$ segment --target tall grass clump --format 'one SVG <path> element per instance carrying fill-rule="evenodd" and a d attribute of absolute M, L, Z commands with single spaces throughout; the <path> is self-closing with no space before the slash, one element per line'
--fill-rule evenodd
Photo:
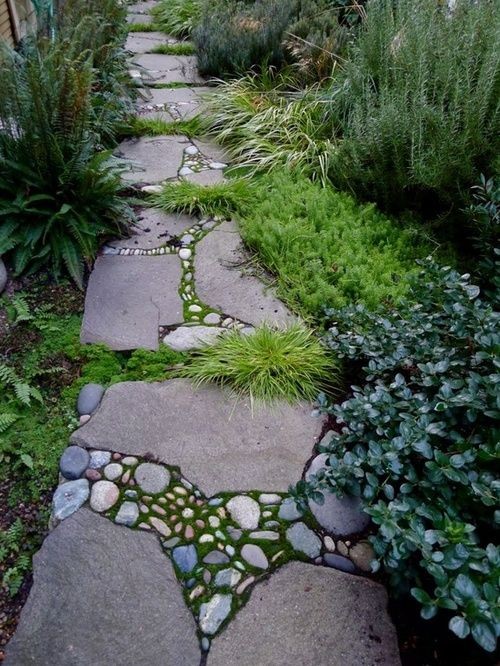
<path fill-rule="evenodd" d="M 323 347 L 311 331 L 298 324 L 282 330 L 276 330 L 267 325 L 263 325 L 247 336 L 237 331 L 230 331 L 213 344 L 193 353 L 186 365 L 181 371 L 182 376 L 190 378 L 197 384 L 208 382 L 229 386 L 237 392 L 244 395 L 250 395 L 251 399 L 266 402 L 281 399 L 294 402 L 304 399 L 313 400 L 325 386 L 338 378 L 338 371 L 336 361 L 326 353 Z"/>
<path fill-rule="evenodd" d="M 159 4 L 153 8 L 152 13 L 156 25 L 158 29 L 172 36 L 180 38 L 189 37 L 194 27 L 200 19 L 203 4 L 202 0 L 161 0 Z"/>
<path fill-rule="evenodd" d="M 331 112 L 342 115 L 343 138 L 331 155 L 330 174 L 334 183 L 352 190 L 393 210 L 407 207 L 436 211 L 464 201 L 467 191 L 476 181 L 480 173 L 494 173 L 494 161 L 500 150 L 499 98 L 500 88 L 500 4 L 489 0 L 457 0 L 453 7 L 431 0 L 412 1 L 374 0 L 367 5 L 367 17 L 350 54 L 341 88 L 332 88 Z"/>
<path fill-rule="evenodd" d="M 230 219 L 233 214 L 247 210 L 253 201 L 253 189 L 248 179 L 234 179 L 212 185 L 206 186 L 187 181 L 165 184 L 161 192 L 152 196 L 153 205 L 168 213 L 185 213 L 189 215 L 197 215 L 201 217 L 218 217 Z"/>

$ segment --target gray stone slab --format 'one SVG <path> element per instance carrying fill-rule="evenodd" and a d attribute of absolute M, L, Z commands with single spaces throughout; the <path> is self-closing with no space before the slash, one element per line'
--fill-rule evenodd
<path fill-rule="evenodd" d="M 178 292 L 181 274 L 180 262 L 176 254 L 152 257 L 140 256 L 103 256 L 97 258 L 87 288 L 83 321 L 80 339 L 82 343 L 103 343 L 116 350 L 129 350 L 139 348 L 158 350 L 158 326 L 163 325 L 171 325 L 183 321 L 183 307 Z"/>
<path fill-rule="evenodd" d="M 183 160 L 183 152 L 188 142 L 187 138 L 182 136 L 160 136 L 156 137 L 141 137 L 137 139 L 128 139 L 119 144 L 117 154 L 121 157 L 131 162 L 131 170 L 123 173 L 122 177 L 125 181 L 133 183 L 147 183 L 152 184 L 176 177 Z"/>
<path fill-rule="evenodd" d="M 277 403 L 272 406 L 254 404 L 252 409 L 249 399 L 239 398 L 215 386 L 194 387 L 188 380 L 174 379 L 162 383 L 126 382 L 112 386 L 107 390 L 99 408 L 90 421 L 73 433 L 71 441 L 84 447 L 111 450 L 133 455 L 153 454 L 161 462 L 180 466 L 185 477 L 210 496 L 221 490 L 233 491 L 257 489 L 264 491 L 287 491 L 289 485 L 298 481 L 322 426 L 321 418 L 311 416 L 311 406 L 303 404 L 293 406 L 285 403 Z"/>
<path fill-rule="evenodd" d="M 202 103 L 202 96 L 212 89 L 200 86 L 195 88 L 147 88 L 150 94 L 139 100 L 136 105 L 140 114 L 150 111 L 152 106 L 156 109 L 162 108 L 166 110 L 176 119 L 188 119 L 203 112 Z"/>
<path fill-rule="evenodd" d="M 141 1 L 127 5 L 127 9 L 129 14 L 149 14 L 153 8 L 157 6 L 160 3 L 156 0 L 141 0 Z"/>
<path fill-rule="evenodd" d="M 156 31 L 150 32 L 132 32 L 128 34 L 125 45 L 125 49 L 130 52 L 137 54 L 140 54 L 150 52 L 154 47 L 165 44 L 176 43 L 176 40 L 173 40 L 167 37 L 164 33 Z"/>
<path fill-rule="evenodd" d="M 195 139 L 193 142 L 205 156 L 214 162 L 219 162 L 227 164 L 230 162 L 229 156 L 224 149 L 224 148 L 217 144 L 212 141 L 207 140 Z"/>
<path fill-rule="evenodd" d="M 144 208 L 137 215 L 137 223 L 132 226 L 130 230 L 131 236 L 127 238 L 109 242 L 108 245 L 115 248 L 152 249 L 160 247 L 173 238 L 181 235 L 193 225 L 193 218 L 183 214 L 167 214 L 156 208 Z"/>
<path fill-rule="evenodd" d="M 383 587 L 376 583 L 333 570 L 304 563 L 294 562 L 285 566 L 265 581 L 258 584 L 247 604 L 243 607 L 224 631 L 213 639 L 207 662 L 207 666 L 291 666 L 400 666 L 400 661 L 395 630 L 387 614 L 387 596 Z"/>
<path fill-rule="evenodd" d="M 135 57 L 133 62 L 147 71 L 151 81 L 146 80 L 146 84 L 169 83 L 177 82 L 189 84 L 196 83 L 203 83 L 204 79 L 198 74 L 197 65 L 197 59 L 193 56 L 179 56 L 159 54 L 153 54 L 145 53 Z"/>
<path fill-rule="evenodd" d="M 282 326 L 297 321 L 288 310 L 259 279 L 243 268 L 247 258 L 234 222 L 224 222 L 198 243 L 195 258 L 196 288 L 198 297 L 205 303 L 215 309 L 255 326 L 265 322 Z"/>
<path fill-rule="evenodd" d="M 162 552 L 158 540 L 152 535 L 117 526 L 87 509 L 82 509 L 63 522 L 48 536 L 34 560 L 34 582 L 17 630 L 7 647 L 6 666 L 34 664 L 38 666 L 121 666 L 126 663 L 141 666 L 198 666 L 200 657 L 194 619 L 185 604 L 170 562 Z"/>
<path fill-rule="evenodd" d="M 204 170 L 199 172 L 186 175 L 184 178 L 189 181 L 200 185 L 209 186 L 221 183 L 225 181 L 223 171 L 219 170 L 210 169 L 208 170 Z"/>
<path fill-rule="evenodd" d="M 135 14 L 129 13 L 126 18 L 127 23 L 134 24 L 148 24 L 148 25 L 153 23 L 153 17 L 149 15 L 145 14 Z"/>

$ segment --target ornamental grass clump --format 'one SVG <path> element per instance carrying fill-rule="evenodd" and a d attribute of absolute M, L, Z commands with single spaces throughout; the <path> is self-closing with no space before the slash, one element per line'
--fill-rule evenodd
<path fill-rule="evenodd" d="M 262 325 L 253 332 L 245 335 L 237 331 L 231 331 L 221 337 L 217 343 L 193 353 L 185 367 L 181 371 L 181 375 L 191 379 L 197 384 L 213 382 L 219 385 L 227 385 L 242 395 L 250 395 L 251 399 L 266 402 L 281 399 L 294 402 L 304 399 L 311 400 L 328 385 L 334 384 L 338 378 L 338 367 L 334 358 L 329 355 L 311 331 L 300 325 L 294 325 L 282 330 L 276 330 L 267 325 Z"/>

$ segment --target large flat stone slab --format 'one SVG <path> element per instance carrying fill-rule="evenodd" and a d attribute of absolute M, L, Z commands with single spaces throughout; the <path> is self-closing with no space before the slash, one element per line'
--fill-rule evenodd
<path fill-rule="evenodd" d="M 134 57 L 134 63 L 147 70 L 148 76 L 147 84 L 186 83 L 186 84 L 203 83 L 204 79 L 198 74 L 197 65 L 197 59 L 193 56 L 179 56 L 159 54 L 152 54 L 146 53 Z"/>
<path fill-rule="evenodd" d="M 321 419 L 311 416 L 311 407 L 306 404 L 295 406 L 283 403 L 267 406 L 255 404 L 252 411 L 249 399 L 239 398 L 212 385 L 196 388 L 187 380 L 175 379 L 161 383 L 127 382 L 114 385 L 107 390 L 99 408 L 88 422 L 71 436 L 71 442 L 86 447 L 117 451 L 126 454 L 143 456 L 149 454 L 168 464 L 180 466 L 185 477 L 209 495 L 225 490 L 230 491 L 258 489 L 264 491 L 287 491 L 288 487 L 299 480 L 322 426 Z"/>
<path fill-rule="evenodd" d="M 87 509 L 81 509 L 56 528 L 47 538 L 34 560 L 34 582 L 17 630 L 7 648 L 6 666 L 21 666 L 32 664 L 39 666 L 121 666 L 126 663 L 147 666 L 198 666 L 200 657 L 194 619 L 185 604 L 170 561 L 163 553 L 156 536 L 117 526 Z"/>
<path fill-rule="evenodd" d="M 181 119 L 188 119 L 196 115 L 201 112 L 202 96 L 212 89 L 204 87 L 187 88 L 148 88 L 149 94 L 147 99 L 141 99 L 137 104 L 138 110 L 142 112 L 150 110 L 149 107 L 154 106 L 155 108 L 160 107 L 169 111 L 174 118 Z"/>
<path fill-rule="evenodd" d="M 176 43 L 177 40 L 167 37 L 164 33 L 156 31 L 149 32 L 132 32 L 128 34 L 125 45 L 125 49 L 128 51 L 136 54 L 140 54 L 150 52 L 154 47 L 165 44 Z"/>
<path fill-rule="evenodd" d="M 177 255 L 153 256 L 103 256 L 97 258 L 87 288 L 83 321 L 80 339 L 82 343 L 103 343 L 115 350 L 129 350 L 139 348 L 158 350 L 158 326 L 183 322 L 183 306 L 178 291 L 181 275 L 180 261 Z"/>
<path fill-rule="evenodd" d="M 149 25 L 153 23 L 153 17 L 149 15 L 140 13 L 136 14 L 129 13 L 126 18 L 127 23 L 134 24 L 147 24 Z"/>
<path fill-rule="evenodd" d="M 198 297 L 208 305 L 242 321 L 256 326 L 265 322 L 281 326 L 291 323 L 296 320 L 282 302 L 275 297 L 272 290 L 268 288 L 256 277 L 243 268 L 248 258 L 244 251 L 241 239 L 233 222 L 224 222 L 197 244 L 195 260 L 196 288 Z"/>
<path fill-rule="evenodd" d="M 224 631 L 213 639 L 206 666 L 291 666 L 400 666 L 400 661 L 395 630 L 387 614 L 387 596 L 383 587 L 371 581 L 333 570 L 293 561 L 255 588 L 247 605 L 243 607 Z"/>
<path fill-rule="evenodd" d="M 123 172 L 122 177 L 125 181 L 133 183 L 147 183 L 152 184 L 177 177 L 177 173 L 181 166 L 183 158 L 183 152 L 188 142 L 187 138 L 182 136 L 159 136 L 157 137 L 141 137 L 137 139 L 128 139 L 119 144 L 117 151 L 118 155 L 131 163 L 131 170 Z"/>
<path fill-rule="evenodd" d="M 174 237 L 180 236 L 193 225 L 193 218 L 183 214 L 167 214 L 158 209 L 152 208 L 144 208 L 137 215 L 137 222 L 130 228 L 130 238 L 121 239 L 107 243 L 108 246 L 116 248 L 146 249 L 145 250 L 157 248 L 163 245 Z"/>

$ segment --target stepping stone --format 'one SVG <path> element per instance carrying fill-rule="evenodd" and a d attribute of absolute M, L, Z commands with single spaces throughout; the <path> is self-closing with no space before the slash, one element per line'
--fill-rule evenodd
<path fill-rule="evenodd" d="M 158 326 L 163 325 L 172 325 L 183 321 L 183 305 L 178 293 L 178 288 L 181 277 L 181 269 L 178 257 L 173 254 L 155 257 L 137 256 L 108 256 L 98 257 L 90 277 L 86 293 L 84 314 L 80 339 L 82 343 L 103 343 L 115 350 L 129 350 L 139 348 L 158 350 Z"/>
<path fill-rule="evenodd" d="M 129 33 L 126 40 L 125 49 L 130 52 L 138 54 L 149 52 L 155 47 L 160 45 L 167 44 L 174 42 L 176 40 L 168 39 L 164 33 L 156 31 L 151 32 L 143 32 Z"/>
<path fill-rule="evenodd" d="M 191 182 L 195 183 L 199 185 L 209 186 L 221 183 L 226 180 L 224 176 L 223 171 L 218 170 L 209 169 L 186 175 L 185 179 Z"/>
<path fill-rule="evenodd" d="M 327 491 L 321 491 L 324 498 L 324 504 L 319 504 L 310 499 L 309 503 L 309 507 L 319 524 L 326 530 L 338 536 L 347 535 L 362 531 L 368 526 L 370 519 L 368 515 L 362 511 L 360 499 L 356 497 L 344 496 L 340 498 L 336 495 Z M 314 458 L 306 472 L 306 481 L 326 465 L 327 454 L 320 454 Z"/>
<path fill-rule="evenodd" d="M 186 379 L 173 379 L 162 383 L 128 382 L 113 385 L 106 392 L 99 408 L 90 421 L 73 433 L 70 442 L 89 448 L 115 450 L 125 454 L 143 456 L 147 454 L 166 464 L 180 466 L 184 476 L 210 496 L 222 491 L 244 491 L 258 488 L 264 491 L 286 492 L 289 486 L 299 480 L 312 448 L 322 429 L 322 419 L 312 416 L 310 404 L 293 405 L 278 402 L 270 406 L 258 404 L 251 405 L 249 398 L 240 397 L 212 385 L 196 387 Z"/>
<path fill-rule="evenodd" d="M 113 241 L 107 243 L 108 246 L 116 248 L 144 249 L 147 250 L 157 248 L 164 245 L 173 238 L 181 235 L 193 226 L 193 218 L 183 214 L 167 214 L 159 209 L 153 207 L 141 209 L 138 214 L 137 223 L 130 228 L 130 237 Z"/>
<path fill-rule="evenodd" d="M 91 415 L 97 408 L 104 393 L 104 388 L 102 385 L 94 383 L 88 383 L 80 390 L 77 401 L 77 410 L 79 415 Z"/>
<path fill-rule="evenodd" d="M 208 344 L 212 344 L 222 335 L 228 333 L 227 329 L 215 326 L 182 326 L 168 333 L 163 339 L 163 343 L 175 351 L 187 351 L 195 349 L 200 349 Z"/>
<path fill-rule="evenodd" d="M 139 110 L 147 110 L 151 106 L 164 105 L 166 110 L 170 110 L 174 117 L 179 117 L 183 119 L 188 119 L 196 115 L 201 112 L 202 96 L 213 89 L 206 87 L 198 87 L 194 88 L 188 87 L 182 88 L 178 87 L 176 88 L 151 88 L 147 89 L 148 99 L 139 101 L 135 104 Z"/>
<path fill-rule="evenodd" d="M 163 553 L 156 536 L 116 526 L 110 521 L 86 509 L 81 509 L 50 533 L 34 560 L 34 582 L 17 630 L 7 648 L 6 666 L 33 664 L 57 666 L 105 664 L 111 666 L 120 666 L 124 663 L 163 666 L 170 664 L 189 666 L 199 664 L 200 656 L 194 620 L 184 601 L 170 561 Z"/>
<path fill-rule="evenodd" d="M 289 527 L 286 532 L 286 538 L 295 550 L 298 551 L 311 558 L 315 558 L 320 555 L 322 543 L 318 536 L 302 522 L 298 522 Z"/>
<path fill-rule="evenodd" d="M 153 184 L 177 177 L 177 173 L 183 161 L 184 149 L 189 141 L 183 136 L 160 136 L 158 137 L 141 137 L 137 139 L 128 139 L 119 144 L 117 151 L 118 155 L 131 163 L 131 170 L 123 172 L 122 177 L 125 181 L 132 183 L 146 183 Z"/>
<path fill-rule="evenodd" d="M 179 56 L 159 54 L 149 54 L 148 53 L 135 56 L 133 63 L 147 71 L 148 77 L 145 81 L 146 85 L 157 84 L 182 83 L 190 84 L 197 83 L 204 83 L 204 79 L 198 74 L 196 57 L 192 56 Z"/>
<path fill-rule="evenodd" d="M 286 565 L 265 581 L 259 583 L 249 600 L 224 631 L 213 639 L 206 666 L 288 666 L 292 664 L 323 666 L 400 666 L 396 633 L 387 613 L 387 596 L 383 587 L 379 584 L 330 569 L 303 563 L 295 562 Z"/>
<path fill-rule="evenodd" d="M 208 158 L 211 162 L 228 164 L 230 160 L 229 156 L 223 147 L 217 144 L 212 141 L 208 141 L 199 139 L 195 139 L 193 142 L 198 148 L 203 155 Z M 211 89 L 206 89 L 209 91 Z"/>
<path fill-rule="evenodd" d="M 199 299 L 214 309 L 224 312 L 244 322 L 257 326 L 263 323 L 275 324 L 281 326 L 293 323 L 297 320 L 288 310 L 258 278 L 245 272 L 241 267 L 248 258 L 245 252 L 234 222 L 224 222 L 201 240 L 197 246 L 195 260 L 196 288 Z"/>
<path fill-rule="evenodd" d="M 129 13 L 134 14 L 149 14 L 152 9 L 159 4 L 157 0 L 142 0 L 132 4 L 127 5 L 127 9 Z"/>
<path fill-rule="evenodd" d="M 135 14 L 129 13 L 126 18 L 126 22 L 130 24 L 148 24 L 148 25 L 153 23 L 153 17 L 149 15 L 145 14 Z"/>

